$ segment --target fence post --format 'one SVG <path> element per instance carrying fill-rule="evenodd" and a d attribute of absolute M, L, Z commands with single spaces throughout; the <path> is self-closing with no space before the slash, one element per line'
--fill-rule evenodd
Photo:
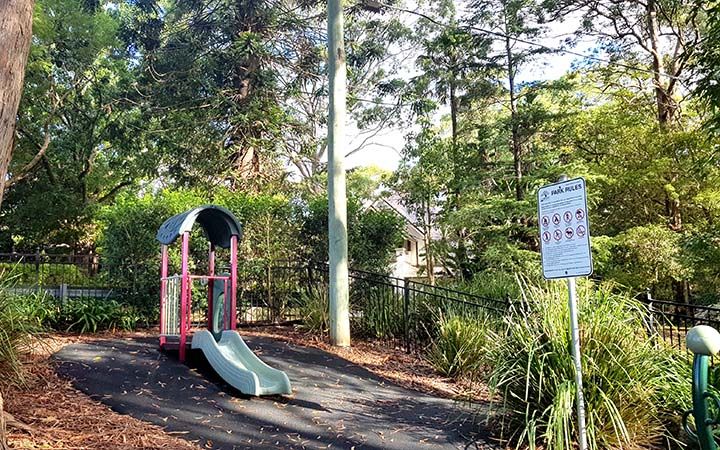
<path fill-rule="evenodd" d="M 404 278 L 403 293 L 403 303 L 404 325 L 404 329 L 406 352 L 409 353 L 411 352 L 410 347 L 409 319 L 409 313 L 410 291 L 409 285 L 410 281 L 409 278 Z"/>
<path fill-rule="evenodd" d="M 649 318 L 648 325 L 650 330 L 648 330 L 653 341 L 655 341 L 655 317 L 654 319 L 655 312 L 653 304 L 653 300 L 650 288 L 646 288 L 646 300 L 648 304 Z"/>

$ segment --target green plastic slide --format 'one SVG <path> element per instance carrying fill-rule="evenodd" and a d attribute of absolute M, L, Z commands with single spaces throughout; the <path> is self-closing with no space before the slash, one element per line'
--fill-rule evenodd
<path fill-rule="evenodd" d="M 227 330 L 222 332 L 219 343 L 207 329 L 193 333 L 192 348 L 202 350 L 214 370 L 229 384 L 244 394 L 257 396 L 279 394 L 291 394 L 292 390 L 289 379 L 284 372 L 273 368 L 262 362 L 247 345 L 236 331 Z"/>

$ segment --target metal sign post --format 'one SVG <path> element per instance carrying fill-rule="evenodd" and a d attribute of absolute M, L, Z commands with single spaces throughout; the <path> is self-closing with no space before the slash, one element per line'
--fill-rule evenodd
<path fill-rule="evenodd" d="M 592 274 L 592 257 L 590 249 L 588 214 L 585 181 L 581 178 L 570 180 L 563 176 L 558 183 L 545 186 L 538 191 L 538 213 L 543 274 L 546 279 L 567 279 L 569 297 L 570 331 L 572 354 L 575 366 L 575 373 L 579 442 L 580 450 L 587 450 L 587 439 L 582 377 L 582 372 L 576 286 L 575 278 Z"/>
<path fill-rule="evenodd" d="M 577 306 L 576 283 L 575 278 L 573 277 L 567 279 L 569 295 L 570 325 L 571 331 L 572 350 L 575 367 L 576 392 L 580 450 L 587 450 L 587 445 L 585 407 L 583 392 L 582 370 L 581 361 L 580 343 Z"/>

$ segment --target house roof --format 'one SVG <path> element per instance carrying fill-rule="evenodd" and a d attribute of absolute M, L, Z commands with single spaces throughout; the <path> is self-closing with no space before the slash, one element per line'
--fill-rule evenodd
<path fill-rule="evenodd" d="M 410 237 L 416 240 L 424 240 L 425 234 L 419 223 L 418 217 L 404 206 L 401 196 L 397 193 L 393 193 L 386 197 L 380 197 L 369 204 L 369 207 L 380 209 L 390 209 L 404 219 L 407 225 L 407 232 Z M 432 240 L 441 240 L 442 234 L 437 228 L 433 227 L 430 232 L 430 236 Z"/>

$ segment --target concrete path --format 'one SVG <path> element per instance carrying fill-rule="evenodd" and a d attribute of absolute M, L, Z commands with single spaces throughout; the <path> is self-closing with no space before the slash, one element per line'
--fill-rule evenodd
<path fill-rule="evenodd" d="M 192 351 L 189 365 L 180 364 L 174 355 L 159 353 L 155 339 L 101 339 L 88 343 L 68 345 L 55 355 L 59 375 L 72 379 L 77 388 L 121 413 L 163 426 L 167 431 L 198 443 L 204 448 L 227 449 L 260 448 L 310 448 L 385 449 L 440 448 L 493 448 L 472 419 L 472 409 L 464 404 L 423 394 L 397 386 L 348 361 L 317 349 L 301 347 L 265 338 L 251 337 L 245 341 L 267 364 L 287 372 L 294 389 L 293 396 L 252 398 L 243 395 L 218 379 L 201 354 Z"/>

